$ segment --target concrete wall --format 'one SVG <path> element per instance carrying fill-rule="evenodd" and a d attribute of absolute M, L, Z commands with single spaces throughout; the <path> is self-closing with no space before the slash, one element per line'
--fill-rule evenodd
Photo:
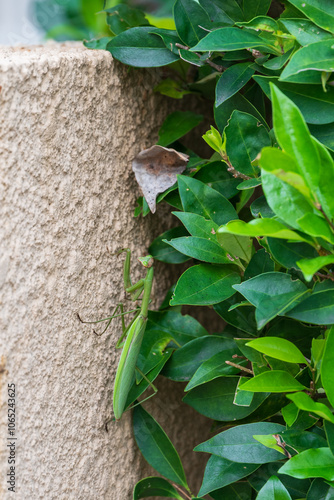
<path fill-rule="evenodd" d="M 148 471 L 133 441 L 129 413 L 107 434 L 103 424 L 112 412 L 111 398 L 114 376 L 119 354 L 114 348 L 121 326 L 115 323 L 111 336 L 97 338 L 90 327 L 80 324 L 76 316 L 77 311 L 86 319 L 102 318 L 123 297 L 122 272 L 123 259 L 112 255 L 119 248 L 130 246 L 136 256 L 144 255 L 150 241 L 168 227 L 170 221 L 163 209 L 143 220 L 132 218 L 135 199 L 140 193 L 131 170 L 131 160 L 141 150 L 156 142 L 158 128 L 169 111 L 171 101 L 153 93 L 152 89 L 159 78 L 159 71 L 130 70 L 115 62 L 107 52 L 85 50 L 80 44 L 25 48 L 0 48 L 0 323 L 1 385 L 0 418 L 0 497 L 6 500 L 15 496 L 7 488 L 5 474 L 10 471 L 7 461 L 11 439 L 7 427 L 7 383 L 16 385 L 16 498 L 20 500 L 32 499 L 87 500 L 103 499 L 122 500 L 131 498 L 132 485 Z M 194 423 L 194 414 L 182 411 L 181 425 L 177 423 L 178 395 L 165 398 L 162 393 L 158 407 L 162 423 L 169 423 L 169 431 L 194 477 L 199 477 L 189 453 L 192 443 L 183 432 L 190 415 Z M 162 297 L 172 280 L 165 269 L 159 268 L 159 289 L 155 286 L 155 305 Z M 197 437 L 193 422 L 190 434 L 195 445 L 203 438 L 203 422 L 199 421 Z M 134 264 L 134 275 L 138 280 L 142 267 Z"/>

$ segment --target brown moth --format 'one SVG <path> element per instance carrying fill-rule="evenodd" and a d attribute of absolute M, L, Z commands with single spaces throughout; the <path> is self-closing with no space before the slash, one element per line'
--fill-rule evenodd
<path fill-rule="evenodd" d="M 158 194 L 163 192 L 174 184 L 177 180 L 176 174 L 180 174 L 184 171 L 189 160 L 189 156 L 185 154 L 177 152 L 176 150 L 156 145 L 155 145 L 150 148 L 142 151 L 136 156 L 132 163 L 132 168 L 135 174 L 136 179 L 141 189 L 149 207 L 153 214 L 156 210 L 156 198 Z"/>

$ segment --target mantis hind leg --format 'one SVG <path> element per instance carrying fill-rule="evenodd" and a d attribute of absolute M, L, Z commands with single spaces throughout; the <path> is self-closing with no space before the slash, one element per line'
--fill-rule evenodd
<path fill-rule="evenodd" d="M 86 321 L 82 320 L 81 316 L 77 312 L 77 316 L 81 323 L 88 324 L 96 324 L 107 321 L 107 325 L 106 326 L 101 333 L 97 333 L 94 329 L 93 332 L 98 336 L 102 336 L 106 331 L 110 325 L 111 321 L 115 318 L 120 317 L 122 318 L 122 328 L 123 332 L 121 338 L 119 342 L 122 340 L 127 330 L 125 326 L 124 317 L 124 315 L 139 311 L 137 310 L 139 309 L 132 309 L 134 310 L 124 312 L 123 309 L 123 304 L 119 303 L 115 308 L 111 316 L 99 320 L 93 321 Z M 121 310 L 120 314 L 116 314 L 118 310 L 119 309 Z"/>

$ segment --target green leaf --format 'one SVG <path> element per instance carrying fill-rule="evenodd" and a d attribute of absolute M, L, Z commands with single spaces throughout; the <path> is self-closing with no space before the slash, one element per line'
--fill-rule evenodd
<path fill-rule="evenodd" d="M 157 336 L 162 332 L 171 337 L 180 345 L 182 345 L 196 338 L 208 335 L 208 333 L 204 327 L 194 318 L 188 315 L 183 315 L 179 312 L 174 310 L 169 310 L 165 312 L 149 311 L 147 324 L 145 332 L 145 336 L 150 331 L 156 332 Z"/>
<path fill-rule="evenodd" d="M 256 317 L 258 329 L 262 328 L 271 320 L 278 315 L 282 315 L 296 304 L 301 301 L 303 296 L 309 292 L 306 286 L 299 280 L 293 281 L 289 275 L 283 273 L 273 272 L 257 276 L 238 285 L 232 287 L 239 292 L 251 303 L 256 307 Z"/>
<path fill-rule="evenodd" d="M 219 106 L 214 108 L 214 113 L 215 121 L 220 132 L 223 133 L 224 129 L 225 128 L 232 113 L 236 110 L 244 112 L 256 117 L 265 127 L 268 127 L 265 120 L 259 112 L 251 102 L 247 100 L 244 96 L 239 93 L 237 93 L 231 97 L 224 102 Z"/>
<path fill-rule="evenodd" d="M 212 455 L 207 463 L 202 484 L 198 494 L 203 496 L 215 490 L 217 490 L 237 481 L 250 474 L 260 467 L 256 464 L 245 464 L 235 463 L 220 457 Z"/>
<path fill-rule="evenodd" d="M 323 387 L 326 392 L 327 397 L 333 407 L 334 401 L 334 374 L 333 370 L 334 342 L 334 326 L 329 331 L 327 337 L 321 365 L 321 378 Z"/>
<path fill-rule="evenodd" d="M 298 220 L 308 213 L 313 215 L 313 208 L 309 201 L 294 187 L 269 172 L 262 171 L 262 187 L 267 200 L 270 207 L 279 218 L 295 229 L 301 229 Z"/>
<path fill-rule="evenodd" d="M 322 288 L 322 283 L 318 283 L 315 287 L 312 294 L 295 307 L 286 313 L 287 316 L 308 323 L 319 325 L 328 325 L 334 323 L 334 289 L 326 288 Z"/>
<path fill-rule="evenodd" d="M 252 335 L 257 335 L 257 330 L 255 318 L 255 311 L 253 306 L 237 308 L 230 310 L 230 306 L 232 306 L 239 302 L 242 298 L 241 294 L 236 294 L 228 299 L 213 306 L 218 315 L 222 317 L 227 323 L 242 331 L 242 332 L 246 332 Z"/>
<path fill-rule="evenodd" d="M 175 499 L 179 500 L 183 500 L 183 496 L 182 498 L 177 491 L 169 482 L 162 478 L 158 477 L 148 477 L 143 479 L 137 483 L 134 489 L 133 496 L 133 500 L 138 500 L 144 498 L 155 496 L 166 497 Z"/>
<path fill-rule="evenodd" d="M 255 472 L 248 478 L 248 480 L 252 487 L 258 492 L 265 484 L 273 474 L 279 477 L 281 481 L 288 490 L 294 499 L 305 499 L 308 490 L 311 484 L 311 481 L 307 479 L 303 480 L 299 480 L 289 476 L 279 474 L 279 470 L 282 465 L 282 461 L 274 463 L 266 464 L 263 465 Z"/>
<path fill-rule="evenodd" d="M 256 500 L 291 500 L 291 497 L 288 491 L 282 483 L 276 476 L 272 476 L 269 480 L 263 487 L 256 498 Z"/>
<path fill-rule="evenodd" d="M 303 237 L 289 229 L 283 224 L 276 220 L 263 218 L 265 219 L 257 219 L 247 223 L 243 221 L 233 221 L 219 228 L 217 232 L 217 238 L 221 234 L 226 233 L 231 234 L 235 234 L 253 237 L 265 236 L 269 236 L 273 238 L 284 238 L 293 241 L 306 241 Z"/>
<path fill-rule="evenodd" d="M 261 178 L 259 177 L 251 179 L 249 179 L 244 181 L 239 184 L 237 189 L 240 190 L 252 189 L 253 188 L 261 185 Z"/>
<path fill-rule="evenodd" d="M 231 264 L 231 259 L 227 257 L 227 253 L 218 243 L 202 237 L 187 236 L 184 237 L 173 239 L 169 241 L 163 240 L 164 242 L 183 254 L 198 260 L 210 263 L 219 264 Z"/>
<path fill-rule="evenodd" d="M 271 3 L 271 0 L 247 0 L 249 1 L 243 3 L 243 7 L 244 13 L 246 20 L 250 20 L 258 16 L 267 14 L 268 11 Z"/>
<path fill-rule="evenodd" d="M 254 177 L 258 175 L 259 169 L 251 164 L 256 158 L 262 147 L 271 145 L 271 141 L 268 133 L 264 126 L 259 123 L 257 119 L 249 114 L 239 111 L 234 111 L 225 130 L 226 138 L 226 151 L 230 161 L 235 169 L 240 172 Z"/>
<path fill-rule="evenodd" d="M 134 408 L 133 417 L 133 421 L 134 435 L 138 446 L 146 461 L 158 472 L 170 480 L 184 487 L 188 490 L 188 487 L 183 468 L 178 454 L 173 445 L 159 424 L 154 420 L 152 416 L 148 413 L 139 405 Z"/>
<path fill-rule="evenodd" d="M 334 264 L 334 255 L 328 255 L 321 257 L 317 257 L 313 259 L 304 259 L 297 261 L 298 266 L 302 271 L 306 280 L 311 281 L 314 274 L 321 269 L 326 266 L 330 264 Z"/>
<path fill-rule="evenodd" d="M 175 352 L 167 365 L 166 365 L 163 373 L 165 377 L 175 381 L 189 381 L 203 362 L 211 359 L 215 354 L 220 353 L 228 359 L 232 358 L 232 354 L 239 353 L 239 350 L 234 341 L 234 340 L 212 335 L 213 336 L 207 336 L 192 340 Z"/>
<path fill-rule="evenodd" d="M 253 75 L 255 71 L 250 62 L 246 62 L 233 65 L 225 70 L 223 74 L 218 81 L 216 88 L 216 95 L 215 106 L 217 107 L 238 92 L 250 80 Z"/>
<path fill-rule="evenodd" d="M 246 345 L 251 347 L 264 354 L 280 360 L 292 363 L 305 363 L 305 358 L 299 349 L 291 342 L 283 338 L 275 337 L 261 337 L 253 340 L 247 343 Z"/>
<path fill-rule="evenodd" d="M 325 431 L 328 444 L 329 447 L 333 455 L 334 455 L 334 423 L 326 420 L 324 420 L 323 425 Z"/>
<path fill-rule="evenodd" d="M 279 453 L 275 450 L 267 448 L 253 438 L 254 435 L 261 434 L 277 434 L 284 430 L 284 426 L 273 423 L 261 422 L 252 424 L 240 425 L 222 432 L 205 442 L 195 447 L 194 451 L 206 452 L 238 463 L 248 463 L 259 464 L 276 461 L 281 458 Z"/>
<path fill-rule="evenodd" d="M 334 417 L 333 415 L 327 406 L 321 403 L 314 402 L 305 392 L 299 392 L 291 395 L 287 395 L 287 398 L 293 401 L 293 402 L 299 409 L 304 411 L 311 412 L 329 421 L 334 423 Z"/>
<path fill-rule="evenodd" d="M 238 3 L 234 0 L 229 0 L 222 5 L 221 0 L 199 0 L 200 5 L 203 7 L 208 14 L 211 20 L 217 23 L 223 23 L 226 25 L 233 25 L 235 19 L 243 19 L 243 13 Z"/>
<path fill-rule="evenodd" d="M 207 219 L 210 219 L 219 225 L 238 218 L 235 210 L 232 204 L 222 195 L 199 180 L 184 176 L 178 175 L 178 181 L 179 191 L 184 211 L 197 213 Z"/>
<path fill-rule="evenodd" d="M 191 94 L 192 92 L 184 89 L 180 83 L 170 78 L 166 78 L 166 79 L 160 81 L 154 88 L 154 92 L 158 92 L 163 95 L 174 98 L 175 99 L 182 99 L 184 95 Z"/>
<path fill-rule="evenodd" d="M 220 29 L 215 30 L 206 35 L 197 45 L 189 50 L 196 52 L 216 51 L 223 52 L 244 49 L 256 48 L 265 52 L 277 54 L 277 50 L 258 35 L 238 28 L 225 27 Z"/>
<path fill-rule="evenodd" d="M 330 220 L 334 220 L 334 199 L 331 187 L 334 182 L 334 163 L 332 158 L 328 150 L 314 138 L 312 138 L 313 142 L 317 149 L 320 157 L 320 165 L 319 184 L 316 193 L 323 211 L 327 215 Z"/>
<path fill-rule="evenodd" d="M 237 482 L 239 483 L 234 483 L 210 493 L 210 496 L 215 500 L 224 500 L 228 499 L 241 500 L 247 500 L 251 498 L 252 489 L 248 482 Z"/>
<path fill-rule="evenodd" d="M 276 70 L 280 70 L 287 62 L 290 58 L 293 52 L 293 49 L 290 49 L 290 50 L 280 56 L 269 59 L 268 61 L 263 64 L 263 67 L 274 71 Z"/>
<path fill-rule="evenodd" d="M 309 245 L 305 243 L 292 243 L 282 239 L 268 238 L 267 241 L 269 249 L 274 259 L 280 264 L 287 268 L 293 268 L 298 269 L 297 261 L 303 259 L 310 259 L 314 258 L 318 255 L 315 249 Z"/>
<path fill-rule="evenodd" d="M 177 264 L 185 262 L 190 258 L 174 249 L 163 241 L 167 239 L 185 236 L 189 233 L 181 226 L 170 229 L 163 233 L 152 242 L 149 248 L 149 252 L 156 260 L 172 264 Z"/>
<path fill-rule="evenodd" d="M 280 370 L 273 370 L 264 372 L 250 379 L 246 382 L 240 386 L 240 390 L 244 390 L 254 392 L 270 392 L 275 393 L 288 392 L 292 392 L 302 390 L 306 388 L 301 384 L 293 377 L 288 373 L 284 371 Z"/>
<path fill-rule="evenodd" d="M 106 50 L 106 48 L 108 44 L 112 39 L 112 37 L 101 37 L 103 38 L 96 39 L 92 39 L 88 41 L 83 41 L 84 46 L 90 49 Z"/>
<path fill-rule="evenodd" d="M 294 75 L 307 70 L 332 72 L 334 69 L 334 60 L 333 39 L 316 42 L 301 48 L 293 55 L 290 61 L 283 71 L 280 78 L 283 81 Z"/>
<path fill-rule="evenodd" d="M 334 89 L 330 86 L 325 93 L 320 85 L 304 84 L 303 85 L 292 83 L 280 82 L 277 77 L 254 76 L 253 79 L 259 84 L 269 99 L 270 95 L 269 83 L 273 82 L 277 88 L 284 92 L 285 95 L 298 106 L 306 122 L 314 125 L 328 124 L 334 121 Z M 304 143 L 300 142 L 299 145 Z M 304 72 L 300 74 L 305 74 Z"/>
<path fill-rule="evenodd" d="M 239 381 L 239 377 L 228 377 L 221 377 L 199 386 L 189 391 L 183 399 L 184 402 L 203 415 L 215 420 L 228 422 L 231 421 L 235 424 L 234 420 L 240 420 L 252 414 L 264 401 L 267 397 L 269 393 L 259 393 L 254 395 L 251 405 L 247 407 L 243 406 L 235 406 L 234 399 L 237 387 Z"/>
<path fill-rule="evenodd" d="M 282 466 L 279 472 L 282 474 L 286 474 L 300 479 L 317 477 L 321 477 L 330 481 L 334 480 L 334 457 L 329 448 L 321 448 L 317 449 L 311 449 L 294 456 Z"/>
<path fill-rule="evenodd" d="M 323 30 L 316 25 L 307 19 L 280 19 L 280 21 L 283 25 L 296 39 L 299 44 L 303 46 L 307 45 L 324 40 L 333 39 L 333 35 Z"/>
<path fill-rule="evenodd" d="M 319 125 L 309 125 L 309 129 L 313 137 L 317 139 L 319 141 L 329 149 L 334 152 L 334 123 L 329 123 L 331 124 Z"/>
<path fill-rule="evenodd" d="M 241 184 L 241 179 L 233 178 L 226 170 L 227 166 L 225 162 L 220 161 L 216 161 L 208 164 L 201 168 L 198 173 L 195 174 L 195 178 L 207 184 L 214 189 L 224 196 L 229 199 L 239 193 L 237 187 Z"/>
<path fill-rule="evenodd" d="M 293 425 L 297 418 L 299 413 L 299 409 L 297 407 L 294 403 L 290 403 L 281 410 L 282 415 L 288 427 L 290 427 Z"/>
<path fill-rule="evenodd" d="M 265 249 L 259 249 L 253 256 L 245 271 L 244 275 L 244 279 L 247 280 L 261 274 L 274 271 L 274 263 L 269 254 Z"/>
<path fill-rule="evenodd" d="M 320 479 L 315 479 L 312 483 L 311 487 L 308 492 L 306 500 L 333 500 L 334 496 L 334 488 L 322 480 Z"/>
<path fill-rule="evenodd" d="M 182 137 L 198 125 L 203 119 L 203 115 L 196 114 L 192 112 L 188 111 L 175 111 L 167 116 L 159 131 L 159 140 L 157 144 L 163 146 L 168 146 L 174 142 Z"/>
<path fill-rule="evenodd" d="M 319 180 L 319 169 L 314 167 L 320 163 L 319 154 L 311 138 L 309 131 L 303 118 L 297 106 L 281 92 L 278 88 L 271 84 L 273 108 L 273 117 L 275 133 L 279 144 L 285 152 L 293 158 L 298 166 L 300 175 L 304 178 L 307 184 L 311 190 L 316 191 Z"/>
<path fill-rule="evenodd" d="M 165 47 L 165 44 L 159 36 L 152 34 L 153 27 L 135 27 L 121 33 L 110 41 L 107 46 L 107 50 L 112 54 L 114 58 L 125 64 L 137 67 L 155 67 L 168 65 L 180 58 Z"/>
<path fill-rule="evenodd" d="M 177 0 L 174 5 L 173 14 L 177 31 L 180 38 L 186 45 L 191 47 L 197 44 L 202 38 L 206 36 L 207 32 L 204 28 L 211 29 L 211 24 L 208 16 L 204 9 L 194 0 Z"/>
<path fill-rule="evenodd" d="M 289 0 L 290 3 L 296 7 L 307 17 L 316 24 L 322 28 L 333 33 L 334 29 L 334 6 L 331 0 Z"/>
<path fill-rule="evenodd" d="M 185 391 L 191 390 L 198 386 L 211 381 L 220 377 L 230 375 L 237 375 L 241 370 L 227 364 L 226 361 L 235 362 L 233 355 L 240 351 L 235 349 L 228 349 L 213 355 L 213 356 L 202 363 L 196 371 L 188 384 L 185 389 Z M 239 366 L 241 363 L 242 366 L 248 362 L 247 360 L 243 360 L 240 362 L 239 360 Z"/>
<path fill-rule="evenodd" d="M 133 27 L 146 26 L 150 25 L 145 16 L 145 13 L 138 8 L 134 9 L 127 5 L 123 4 L 119 4 L 114 7 L 105 10 L 106 14 L 106 21 L 109 28 L 114 35 L 117 35 Z"/>
<path fill-rule="evenodd" d="M 223 233 L 225 234 L 218 234 L 217 239 L 219 243 L 230 255 L 230 261 L 240 258 L 247 262 L 249 262 L 251 258 L 253 250 L 253 246 L 251 238 L 229 234 Z"/>
<path fill-rule="evenodd" d="M 187 230 L 193 236 L 201 238 L 207 238 L 208 240 L 217 241 L 215 234 L 216 230 L 218 229 L 218 225 L 210 219 L 208 220 L 201 216 L 197 214 L 185 212 L 172 212 L 184 225 Z"/>
<path fill-rule="evenodd" d="M 307 213 L 301 218 L 297 221 L 301 229 L 306 233 L 313 237 L 322 238 L 332 244 L 334 244 L 334 235 L 325 219 L 313 213 Z"/>
<path fill-rule="evenodd" d="M 230 266 L 219 266 L 207 264 L 201 264 L 189 268 L 180 278 L 177 283 L 174 295 L 170 303 L 172 306 L 185 304 L 190 305 L 208 305 L 215 304 L 230 297 L 235 293 L 232 287 L 235 283 L 240 283 L 240 277 L 238 273 L 232 270 Z"/>

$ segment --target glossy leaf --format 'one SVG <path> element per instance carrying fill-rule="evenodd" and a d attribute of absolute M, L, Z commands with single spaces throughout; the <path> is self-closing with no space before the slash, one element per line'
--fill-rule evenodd
<path fill-rule="evenodd" d="M 321 365 L 321 378 L 323 387 L 326 392 L 327 397 L 333 407 L 334 401 L 334 374 L 333 370 L 334 348 L 334 326 L 329 331 L 327 335 L 326 342 Z"/>
<path fill-rule="evenodd" d="M 317 449 L 310 449 L 300 453 L 300 454 L 294 456 L 285 463 L 279 472 L 282 474 L 286 474 L 300 479 L 317 477 L 321 477 L 330 481 L 334 480 L 334 457 L 329 448 L 321 448 Z"/>
<path fill-rule="evenodd" d="M 216 264 L 230 264 L 231 260 L 227 255 L 227 252 L 217 243 L 202 237 L 187 236 L 170 240 L 162 240 L 167 244 L 171 246 L 180 253 L 201 261 Z"/>
<path fill-rule="evenodd" d="M 267 483 L 271 476 L 276 475 L 288 490 L 294 499 L 305 499 L 308 490 L 311 484 L 311 481 L 307 479 L 303 480 L 299 480 L 294 478 L 290 476 L 282 475 L 279 472 L 280 467 L 283 466 L 281 460 L 280 462 L 265 464 L 263 465 L 248 478 L 249 482 L 256 491 L 258 491 Z"/>
<path fill-rule="evenodd" d="M 262 187 L 267 200 L 270 207 L 277 216 L 282 220 L 295 229 L 301 229 L 298 220 L 302 218 L 304 214 L 311 213 L 313 216 L 313 208 L 309 201 L 294 187 L 292 185 L 288 184 L 275 175 L 265 171 L 262 171 Z"/>
<path fill-rule="evenodd" d="M 254 395 L 251 405 L 247 407 L 237 406 L 233 403 L 237 386 L 239 381 L 239 377 L 221 377 L 199 386 L 188 392 L 182 400 L 200 413 L 215 420 L 222 421 L 231 421 L 240 420 L 250 415 L 261 405 L 268 395 L 267 393 L 257 394 Z"/>
<path fill-rule="evenodd" d="M 251 497 L 252 489 L 248 482 L 238 482 L 229 485 L 223 488 L 217 490 L 210 493 L 210 496 L 215 500 L 224 500 L 228 499 L 243 500 L 249 500 Z"/>
<path fill-rule="evenodd" d="M 318 255 L 315 249 L 309 245 L 305 243 L 292 243 L 282 239 L 268 238 L 267 241 L 269 249 L 274 259 L 280 264 L 287 268 L 293 268 L 298 269 L 298 265 L 297 262 L 302 259 L 313 259 Z"/>
<path fill-rule="evenodd" d="M 217 84 L 216 89 L 216 95 L 215 106 L 217 107 L 238 92 L 250 80 L 253 75 L 255 71 L 250 62 L 246 62 L 233 65 L 226 70 L 220 78 Z"/>
<path fill-rule="evenodd" d="M 249 1 L 243 3 L 243 7 L 244 13 L 246 20 L 250 20 L 256 17 L 261 15 L 265 15 L 268 11 L 271 3 L 271 0 L 247 0 Z"/>
<path fill-rule="evenodd" d="M 208 333 L 204 327 L 194 318 L 188 315 L 183 315 L 179 312 L 174 310 L 168 310 L 165 312 L 149 311 L 147 324 L 145 334 L 151 331 L 154 332 L 158 332 L 157 337 L 160 333 L 164 333 L 168 336 L 171 336 L 177 343 L 178 345 L 182 345 L 196 338 L 208 335 Z"/>
<path fill-rule="evenodd" d="M 260 249 L 254 254 L 245 271 L 244 275 L 244 279 L 247 280 L 261 274 L 274 271 L 274 263 L 269 254 L 265 249 Z"/>
<path fill-rule="evenodd" d="M 210 22 L 208 15 L 199 3 L 193 0 L 177 0 L 174 5 L 173 14 L 177 32 L 181 39 L 186 45 L 191 47 L 197 44 L 208 32 L 203 28 L 211 29 Z"/>
<path fill-rule="evenodd" d="M 235 482 L 250 474 L 260 467 L 256 464 L 245 464 L 235 463 L 220 457 L 212 455 L 207 463 L 202 484 L 198 494 L 203 496 L 215 490 L 217 490 Z"/>
<path fill-rule="evenodd" d="M 229 267 L 223 265 L 219 266 L 207 264 L 202 264 L 190 267 L 180 278 L 177 283 L 174 294 L 170 303 L 172 306 L 185 304 L 192 305 L 208 305 L 215 304 L 232 296 L 235 292 L 232 287 L 235 283 L 240 283 L 240 275 Z"/>
<path fill-rule="evenodd" d="M 162 478 L 158 477 L 148 477 L 143 479 L 137 483 L 134 489 L 133 496 L 133 500 L 138 500 L 142 498 L 152 497 L 155 496 L 171 498 L 178 500 L 183 500 L 183 497 L 179 495 L 177 491 L 169 482 Z"/>
<path fill-rule="evenodd" d="M 315 479 L 312 483 L 311 487 L 308 492 L 306 500 L 333 500 L 334 496 L 334 488 L 332 487 L 324 481 L 320 479 Z"/>
<path fill-rule="evenodd" d="M 214 113 L 215 121 L 220 132 L 222 133 L 228 122 L 234 110 L 242 111 L 256 117 L 263 125 L 267 127 L 266 121 L 252 103 L 239 93 L 237 93 L 231 97 L 224 102 L 219 106 L 214 108 Z"/>
<path fill-rule="evenodd" d="M 154 67 L 167 65 L 179 59 L 179 57 L 166 48 L 165 44 L 159 36 L 152 34 L 153 27 L 135 27 L 121 33 L 110 41 L 107 46 L 107 50 L 117 59 L 123 63 L 131 66 L 140 67 Z"/>
<path fill-rule="evenodd" d="M 282 273 L 271 272 L 260 275 L 250 279 L 239 285 L 234 285 L 233 288 L 243 295 L 246 299 L 256 307 L 256 318 L 259 330 L 261 328 L 277 315 L 281 315 L 290 310 L 296 304 L 302 300 L 303 296 L 309 292 L 306 287 L 300 280 L 293 281 L 289 275 Z"/>
<path fill-rule="evenodd" d="M 177 381 L 187 381 L 191 379 L 197 370 L 205 361 L 209 360 L 218 353 L 220 353 L 228 359 L 232 358 L 232 355 L 239 352 L 234 340 L 212 335 L 199 338 L 189 342 L 175 352 L 173 356 L 165 367 L 163 375 L 168 378 Z"/>
<path fill-rule="evenodd" d="M 237 187 L 241 184 L 241 179 L 233 178 L 227 171 L 227 166 L 224 162 L 220 161 L 216 161 L 208 164 L 201 168 L 199 172 L 195 174 L 195 178 L 207 184 L 214 189 L 224 196 L 225 198 L 229 199 L 239 193 Z"/>
<path fill-rule="evenodd" d="M 240 425 L 222 432 L 205 442 L 197 446 L 194 450 L 208 453 L 225 458 L 234 462 L 260 464 L 280 460 L 281 456 L 277 451 L 267 448 L 253 438 L 254 435 L 278 434 L 286 428 L 279 424 L 264 422 L 251 424 Z"/>
<path fill-rule="evenodd" d="M 334 89 L 330 86 L 325 93 L 320 85 L 306 84 L 301 85 L 293 83 L 281 82 L 275 77 L 253 76 L 254 80 L 259 84 L 267 96 L 267 97 L 271 98 L 269 82 L 273 82 L 289 99 L 296 104 L 302 113 L 304 118 L 307 123 L 317 125 L 328 124 L 334 121 Z"/>
<path fill-rule="evenodd" d="M 230 255 L 230 261 L 240 258 L 244 260 L 245 262 L 249 262 L 252 256 L 253 246 L 251 238 L 224 233 L 225 234 L 217 233 L 217 239 L 222 248 L 227 251 Z"/>
<path fill-rule="evenodd" d="M 232 204 L 223 196 L 215 190 L 206 185 L 202 182 L 196 179 L 184 176 L 178 176 L 178 181 L 179 191 L 182 202 L 183 208 L 185 212 L 193 212 L 207 219 L 211 219 L 218 225 L 223 224 L 238 217 Z"/>
<path fill-rule="evenodd" d="M 145 16 L 145 13 L 139 9 L 134 9 L 127 5 L 123 4 L 118 5 L 105 10 L 107 14 L 106 21 L 112 33 L 116 35 L 133 27 L 144 26 L 148 26 L 149 23 Z"/>
<path fill-rule="evenodd" d="M 164 240 L 180 237 L 188 235 L 188 232 L 181 226 L 169 230 L 165 232 L 155 239 L 151 244 L 149 248 L 149 252 L 156 260 L 172 264 L 177 264 L 185 262 L 190 259 L 189 257 L 179 252 L 169 245 L 164 242 Z"/>
<path fill-rule="evenodd" d="M 258 122 L 256 118 L 246 113 L 239 111 L 234 111 L 225 130 L 226 138 L 226 151 L 230 161 L 235 169 L 240 172 L 254 177 L 258 175 L 258 168 L 252 165 L 252 161 L 256 158 L 262 147 L 269 146 L 271 143 L 269 135 L 265 127 Z"/>
<path fill-rule="evenodd" d="M 157 144 L 163 146 L 168 146 L 174 142 L 182 137 L 202 122 L 204 116 L 188 111 L 175 111 L 167 116 L 159 131 L 159 140 Z"/>
<path fill-rule="evenodd" d="M 293 55 L 290 61 L 283 71 L 280 78 L 283 81 L 294 75 L 304 71 L 312 69 L 314 71 L 323 71 L 330 72 L 334 70 L 334 51 L 332 47 L 334 38 L 329 40 L 324 40 L 316 42 L 301 48 Z"/>
<path fill-rule="evenodd" d="M 236 362 L 233 357 L 240 350 L 232 349 L 227 349 L 214 355 L 202 363 L 196 371 L 184 391 L 188 391 L 198 386 L 220 377 L 230 375 L 237 375 L 241 370 L 227 364 L 226 361 Z M 249 361 L 245 360 L 238 360 L 238 365 L 244 365 Z"/>
<path fill-rule="evenodd" d="M 288 399 L 292 400 L 295 405 L 301 410 L 311 412 L 329 421 L 334 423 L 334 417 L 328 407 L 322 403 L 318 403 L 312 400 L 308 395 L 303 392 L 298 392 L 298 393 L 286 396 Z"/>
<path fill-rule="evenodd" d="M 217 313 L 220 316 L 229 324 L 242 331 L 250 334 L 251 335 L 257 335 L 257 330 L 255 316 L 255 311 L 253 306 L 237 308 L 230 310 L 230 307 L 238 303 L 242 300 L 242 296 L 240 294 L 236 294 L 224 301 L 214 305 L 214 309 Z"/>
<path fill-rule="evenodd" d="M 331 0 L 290 0 L 290 3 L 296 7 L 304 14 L 316 24 L 322 28 L 329 31 L 333 33 L 334 31 L 334 6 Z"/>
<path fill-rule="evenodd" d="M 298 416 L 299 410 L 295 404 L 294 403 L 290 403 L 281 410 L 283 418 L 286 423 L 288 427 L 291 427 L 296 420 Z"/>
<path fill-rule="evenodd" d="M 251 347 L 264 354 L 283 361 L 294 363 L 305 363 L 305 358 L 298 348 L 291 342 L 285 339 L 276 337 L 262 337 L 253 340 L 247 343 L 246 345 Z"/>
<path fill-rule="evenodd" d="M 303 46 L 307 45 L 324 40 L 333 39 L 333 35 L 327 31 L 323 30 L 311 21 L 307 19 L 281 19 L 280 21 L 285 27 L 296 39 L 299 44 Z"/>
<path fill-rule="evenodd" d="M 326 325 L 334 323 L 334 288 L 323 287 L 321 283 L 315 286 L 315 287 L 311 295 L 306 298 L 299 304 L 295 307 L 287 312 L 286 313 L 287 316 L 307 323 L 318 325 Z"/>
<path fill-rule="evenodd" d="M 272 476 L 268 481 L 263 487 L 256 498 L 256 500 L 291 500 L 291 497 L 288 491 L 282 483 L 276 476 Z"/>
<path fill-rule="evenodd" d="M 257 219 L 247 223 L 243 221 L 233 221 L 219 228 L 217 232 L 218 235 L 225 233 L 235 234 L 253 237 L 265 236 L 269 236 L 273 238 L 287 239 L 291 241 L 305 241 L 305 239 L 297 233 L 289 229 L 283 224 L 276 220 L 263 218 L 265 219 Z"/>
<path fill-rule="evenodd" d="M 133 426 L 135 439 L 140 450 L 147 462 L 158 472 L 170 480 L 188 489 L 188 487 L 183 468 L 179 457 L 173 445 L 159 424 L 153 418 L 150 414 L 145 411 L 142 407 L 138 405 L 134 408 L 133 419 Z"/>
<path fill-rule="evenodd" d="M 240 385 L 240 389 L 253 392 L 270 392 L 274 393 L 287 392 L 292 392 L 302 390 L 306 388 L 301 384 L 293 377 L 288 373 L 284 371 L 280 370 L 273 370 L 264 372 L 250 379 L 246 382 Z"/>
<path fill-rule="evenodd" d="M 270 53 L 277 53 L 274 47 L 266 43 L 266 41 L 257 35 L 251 32 L 237 28 L 226 27 L 212 31 L 195 46 L 191 50 L 195 52 L 218 51 L 233 51 L 243 49 L 258 48 Z"/>
<path fill-rule="evenodd" d="M 218 225 L 210 219 L 206 219 L 203 217 L 197 214 L 186 212 L 172 212 L 184 225 L 187 230 L 193 236 L 201 238 L 207 238 L 208 240 L 217 241 L 215 234 L 216 230 L 218 229 Z"/>
<path fill-rule="evenodd" d="M 313 259 L 304 259 L 297 261 L 298 266 L 302 271 L 306 280 L 311 281 L 314 274 L 318 271 L 324 267 L 334 263 L 334 255 L 320 256 Z"/>

